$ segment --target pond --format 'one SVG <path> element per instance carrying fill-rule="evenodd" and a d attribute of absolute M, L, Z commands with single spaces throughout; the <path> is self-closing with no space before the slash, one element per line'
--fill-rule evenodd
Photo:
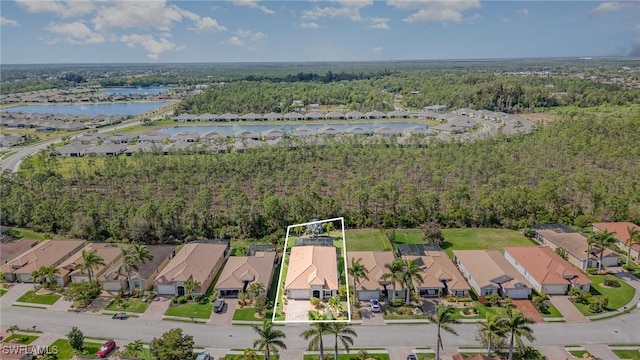
<path fill-rule="evenodd" d="M 172 88 L 161 86 L 156 87 L 109 87 L 101 88 L 100 91 L 109 95 L 122 95 L 126 96 L 135 94 L 146 95 L 155 95 L 169 91 Z"/>
<path fill-rule="evenodd" d="M 364 129 L 373 131 L 382 127 L 388 127 L 399 132 L 404 129 L 414 126 L 426 127 L 425 123 L 413 122 L 382 122 L 375 122 L 357 123 L 353 122 L 347 123 L 333 123 L 311 124 L 306 124 L 302 122 L 298 125 L 285 124 L 281 125 L 274 124 L 272 125 L 266 125 L 244 124 L 240 123 L 224 125 L 185 126 L 176 126 L 162 129 L 157 132 L 169 135 L 174 135 L 181 132 L 192 132 L 201 135 L 213 131 L 220 131 L 232 134 L 241 131 L 252 131 L 260 133 L 273 129 L 281 130 L 285 132 L 290 132 L 295 129 L 300 128 L 304 128 L 309 129 L 312 133 L 323 127 L 328 126 L 333 127 L 342 132 L 349 128 L 358 126 Z"/>
<path fill-rule="evenodd" d="M 83 115 L 95 116 L 98 115 L 137 115 L 166 106 L 168 102 L 121 102 L 119 103 L 93 103 L 71 104 L 39 105 L 32 105 L 13 107 L 3 109 L 3 111 L 10 112 L 17 112 L 47 114 L 45 113 L 56 114 Z"/>

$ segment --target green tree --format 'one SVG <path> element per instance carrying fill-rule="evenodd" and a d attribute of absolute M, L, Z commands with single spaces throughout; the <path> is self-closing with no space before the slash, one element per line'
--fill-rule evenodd
<path fill-rule="evenodd" d="M 130 259 L 136 266 L 136 271 L 143 265 L 147 262 L 153 260 L 153 256 L 150 252 L 147 246 L 139 242 L 133 242 L 130 247 L 130 252 L 129 256 L 132 258 Z M 141 280 L 142 279 L 138 278 L 139 283 L 137 287 L 142 288 Z"/>
<path fill-rule="evenodd" d="M 100 284 L 96 282 L 84 282 L 73 283 L 69 285 L 65 293 L 65 300 L 80 304 L 81 306 L 85 306 L 100 295 L 101 289 Z"/>
<path fill-rule="evenodd" d="M 186 293 L 189 297 L 190 296 L 192 300 L 194 297 L 194 291 L 200 287 L 201 285 L 199 281 L 195 279 L 191 278 L 190 278 L 184 282 L 184 285 Z"/>
<path fill-rule="evenodd" d="M 260 358 L 256 351 L 252 349 L 248 348 L 245 348 L 243 352 L 242 359 L 245 360 L 259 360 Z"/>
<path fill-rule="evenodd" d="M 361 263 L 362 258 L 354 259 L 356 258 L 351 258 L 351 265 L 348 269 L 348 274 L 353 278 L 354 286 L 354 294 L 356 294 L 359 283 L 363 280 L 369 280 L 368 275 L 369 270 Z"/>
<path fill-rule="evenodd" d="M 135 340 L 125 346 L 123 354 L 126 356 L 131 357 L 138 357 L 142 354 L 144 349 L 144 345 L 142 341 L 140 340 Z"/>
<path fill-rule="evenodd" d="M 265 289 L 263 284 L 259 282 L 252 282 L 247 288 L 247 293 L 249 293 L 250 294 L 252 299 L 254 299 L 258 297 L 263 293 Z"/>
<path fill-rule="evenodd" d="M 10 335 L 13 336 L 16 330 L 17 332 L 19 329 L 20 328 L 16 325 L 11 325 L 7 330 L 7 331 L 12 334 Z"/>
<path fill-rule="evenodd" d="M 503 339 L 507 332 L 507 328 L 505 320 L 506 319 L 500 318 L 496 315 L 491 313 L 487 313 L 486 317 L 486 321 L 478 323 L 478 338 L 483 344 L 487 346 L 488 357 L 491 357 L 494 349 L 493 346 L 498 343 Z"/>
<path fill-rule="evenodd" d="M 443 348 L 443 344 L 441 334 L 441 330 L 444 330 L 452 334 L 457 335 L 457 332 L 450 325 L 459 323 L 458 320 L 453 317 L 455 310 L 451 307 L 443 305 L 440 303 L 437 304 L 435 315 L 428 315 L 430 321 L 437 325 L 437 335 L 436 356 L 436 360 L 440 360 L 440 352 Z"/>
<path fill-rule="evenodd" d="M 598 246 L 599 250 L 598 272 L 602 271 L 602 261 L 604 253 L 604 250 L 616 241 L 613 233 L 606 230 L 602 231 L 593 233 L 588 236 L 588 242 L 589 244 Z"/>
<path fill-rule="evenodd" d="M 183 334 L 183 330 L 179 328 L 175 328 L 165 332 L 161 337 L 152 339 L 149 347 L 153 358 L 157 360 L 182 360 L 190 358 L 192 356 L 194 343 L 192 335 Z"/>
<path fill-rule="evenodd" d="M 69 344 L 75 351 L 80 352 L 84 347 L 84 336 L 83 332 L 79 330 L 76 326 L 74 326 L 67 335 L 67 337 Z"/>
<path fill-rule="evenodd" d="M 104 259 L 98 255 L 96 248 L 88 251 L 82 249 L 82 254 L 83 262 L 77 265 L 82 272 L 87 271 L 89 280 L 89 282 L 93 282 L 93 270 L 105 265 Z"/>
<path fill-rule="evenodd" d="M 338 343 L 340 342 L 348 354 L 350 347 L 354 342 L 353 338 L 357 337 L 357 333 L 352 328 L 348 326 L 348 323 L 342 322 L 331 322 L 327 332 L 334 335 L 334 341 L 335 339 L 334 348 L 334 359 L 339 359 L 338 349 L 339 349 Z"/>
<path fill-rule="evenodd" d="M 281 331 L 273 328 L 273 324 L 267 318 L 263 322 L 262 327 L 253 326 L 254 331 L 258 334 L 259 338 L 254 341 L 253 346 L 256 350 L 263 351 L 266 360 L 270 360 L 272 355 L 278 355 L 278 348 L 283 349 L 287 348 L 283 340 L 286 338 L 285 334 Z"/>
<path fill-rule="evenodd" d="M 514 345 L 517 345 L 518 349 L 522 350 L 524 348 L 522 342 L 522 337 L 526 338 L 528 341 L 532 342 L 536 339 L 533 335 L 533 330 L 529 325 L 533 324 L 536 322 L 524 316 L 523 312 L 520 310 L 516 310 L 510 307 L 507 307 L 506 312 L 506 316 L 504 324 L 510 337 L 509 344 L 509 360 L 513 360 L 513 353 Z"/>
<path fill-rule="evenodd" d="M 307 349 L 313 351 L 319 351 L 320 356 L 319 357 L 320 360 L 324 360 L 324 351 L 323 336 L 330 333 L 331 323 L 325 322 L 326 318 L 322 315 L 315 313 L 315 314 L 310 312 L 310 320 L 315 321 L 311 324 L 310 328 L 304 331 L 300 334 L 305 340 L 309 340 L 309 344 Z"/>
<path fill-rule="evenodd" d="M 268 303 L 268 299 L 264 296 L 259 296 L 254 299 L 254 306 L 256 314 L 260 316 L 264 315 L 264 311 Z"/>
<path fill-rule="evenodd" d="M 627 229 L 629 236 L 625 244 L 627 247 L 627 254 L 626 263 L 627 267 L 629 264 L 629 260 L 631 256 L 631 250 L 633 245 L 636 244 L 640 244 L 640 231 L 639 229 L 635 227 L 629 226 Z"/>
<path fill-rule="evenodd" d="M 402 264 L 397 259 L 392 262 L 384 265 L 385 269 L 385 273 L 381 277 L 382 279 L 391 283 L 393 291 L 392 296 L 392 301 L 395 301 L 396 297 L 396 284 L 404 284 L 404 275 L 402 271 Z"/>
<path fill-rule="evenodd" d="M 422 283 L 424 270 L 421 268 L 416 259 L 411 260 L 407 259 L 399 259 L 401 262 L 401 277 L 406 288 L 406 304 L 409 304 L 410 300 L 411 291 L 410 291 L 413 287 L 413 282 Z"/>
<path fill-rule="evenodd" d="M 126 275 L 129 289 L 129 294 L 132 294 L 134 287 L 132 275 L 134 271 L 138 271 L 139 269 L 131 248 L 129 247 L 121 247 L 122 259 L 122 265 L 118 268 L 118 273 Z"/>
<path fill-rule="evenodd" d="M 327 303 L 329 309 L 333 316 L 333 318 L 338 318 L 342 314 L 343 308 L 342 302 L 339 296 L 338 297 L 337 295 L 330 298 Z"/>

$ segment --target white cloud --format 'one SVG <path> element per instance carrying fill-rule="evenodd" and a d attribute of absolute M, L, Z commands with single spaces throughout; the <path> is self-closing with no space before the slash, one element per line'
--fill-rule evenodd
<path fill-rule="evenodd" d="M 251 8 L 255 8 L 261 10 L 263 13 L 268 14 L 273 14 L 276 12 L 272 10 L 263 5 L 259 4 L 257 0 L 231 0 L 232 4 L 238 6 L 245 6 Z"/>
<path fill-rule="evenodd" d="M 321 7 L 317 6 L 310 10 L 305 10 L 302 17 L 305 19 L 309 19 L 316 20 L 322 18 L 346 18 L 352 21 L 360 21 L 364 20 L 360 13 L 360 9 L 372 5 L 374 1 L 366 0 L 334 0 L 332 2 L 341 6 L 337 7 Z"/>
<path fill-rule="evenodd" d="M 228 41 L 230 44 L 238 46 L 243 46 L 244 44 L 244 42 L 239 38 L 235 36 L 232 37 L 228 39 Z"/>
<path fill-rule="evenodd" d="M 72 17 L 90 13 L 95 10 L 96 1 L 86 0 L 69 0 L 65 1 L 57 0 L 16 0 L 17 3 L 31 13 L 36 13 L 51 12 L 63 17 Z"/>
<path fill-rule="evenodd" d="M 227 29 L 226 27 L 219 24 L 216 20 L 209 17 L 203 17 L 194 21 L 194 27 L 188 29 L 199 31 L 208 31 L 217 32 L 226 31 Z"/>
<path fill-rule="evenodd" d="M 594 16 L 601 15 L 612 12 L 631 9 L 640 9 L 640 3 L 630 1 L 626 2 L 625 1 L 621 2 L 613 1 L 615 2 L 604 2 L 599 5 L 590 12 L 589 15 Z"/>
<path fill-rule="evenodd" d="M 239 29 L 233 32 L 236 36 L 232 37 L 235 38 L 241 42 L 242 43 L 244 42 L 240 39 L 243 39 L 251 41 L 259 41 L 264 39 L 267 37 L 264 33 L 260 32 L 255 32 L 255 33 L 249 30 L 245 30 Z M 234 39 L 234 45 L 238 45 L 242 46 L 239 44 Z M 231 38 L 230 41 L 231 43 Z"/>
<path fill-rule="evenodd" d="M 319 28 L 319 25 L 317 23 L 313 22 L 302 22 L 304 23 L 300 23 L 300 27 L 307 29 L 315 29 Z"/>
<path fill-rule="evenodd" d="M 388 18 L 371 18 L 370 20 L 372 24 L 368 27 L 372 29 L 390 30 L 390 28 L 388 24 L 389 20 Z"/>
<path fill-rule="evenodd" d="M 520 9 L 516 10 L 516 13 L 526 18 L 529 14 L 528 9 L 524 8 L 522 9 Z"/>
<path fill-rule="evenodd" d="M 141 47 L 147 51 L 147 57 L 153 60 L 157 60 L 162 53 L 170 51 L 180 50 L 184 48 L 183 46 L 179 46 L 165 38 L 161 38 L 157 41 L 152 35 L 146 34 L 131 34 L 129 35 L 124 35 L 120 37 L 120 41 L 128 45 L 127 46 L 132 48 Z"/>
<path fill-rule="evenodd" d="M 130 28 L 147 29 L 157 29 L 163 31 L 169 31 L 175 22 L 179 22 L 185 17 L 195 21 L 200 17 L 197 15 L 183 10 L 175 6 L 167 6 L 165 1 L 120 1 L 118 2 L 113 2 L 101 7 L 92 21 L 97 31 L 112 31 L 116 29 L 126 29 Z"/>
<path fill-rule="evenodd" d="M 454 22 L 458 23 L 464 21 L 463 12 L 470 9 L 477 9 L 481 7 L 480 0 L 460 0 L 452 1 L 430 0 L 418 0 L 414 1 L 398 0 L 387 0 L 388 5 L 407 10 L 418 10 L 403 20 L 407 22 L 414 23 L 433 21 L 450 22 Z"/>
<path fill-rule="evenodd" d="M 376 47 L 371 50 L 371 52 L 374 54 L 381 54 L 383 49 L 383 47 Z"/>
<path fill-rule="evenodd" d="M 9 19 L 2 16 L 0 16 L 0 26 L 19 26 L 19 23 L 15 20 Z"/>
<path fill-rule="evenodd" d="M 63 40 L 71 44 L 96 44 L 104 42 L 105 38 L 100 34 L 94 32 L 82 22 L 76 21 L 77 22 L 65 23 L 51 23 L 45 27 L 46 30 L 58 35 L 64 36 L 64 38 L 56 40 Z"/>

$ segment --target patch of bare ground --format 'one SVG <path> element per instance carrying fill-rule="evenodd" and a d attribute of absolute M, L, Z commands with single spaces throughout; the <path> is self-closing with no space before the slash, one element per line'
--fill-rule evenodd
<path fill-rule="evenodd" d="M 560 116 L 552 114 L 544 113 L 524 113 L 519 115 L 533 122 L 543 124 L 557 120 L 561 117 Z"/>

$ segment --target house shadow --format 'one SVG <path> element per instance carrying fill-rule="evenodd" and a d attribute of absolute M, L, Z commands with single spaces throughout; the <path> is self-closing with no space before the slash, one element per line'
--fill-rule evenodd
<path fill-rule="evenodd" d="M 439 301 L 439 299 L 422 299 L 422 309 L 425 314 L 435 315 L 437 306 Z"/>

